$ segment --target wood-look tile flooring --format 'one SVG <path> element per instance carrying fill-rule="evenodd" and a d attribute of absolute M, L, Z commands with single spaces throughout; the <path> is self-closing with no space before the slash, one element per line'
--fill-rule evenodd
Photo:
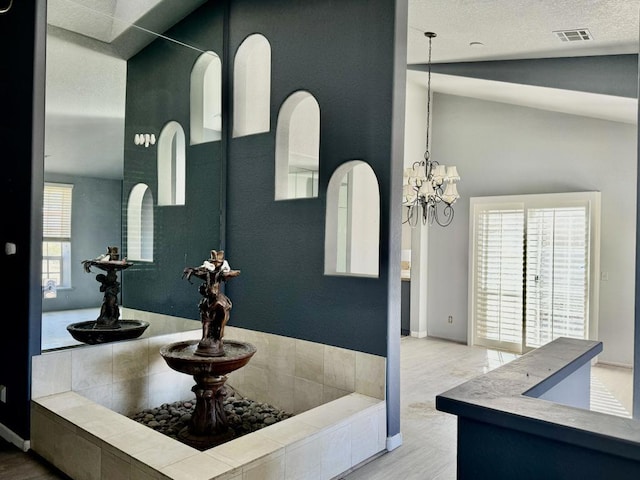
<path fill-rule="evenodd" d="M 418 339 L 410 337 L 402 337 L 401 343 L 401 428 L 403 443 L 400 447 L 381 456 L 343 477 L 346 480 L 452 480 L 456 478 L 456 453 L 457 417 L 435 410 L 435 396 L 472 378 L 507 363 L 518 356 L 514 354 L 428 338 Z M 591 409 L 610 414 L 629 417 L 631 409 L 632 370 L 625 368 L 592 366 L 592 384 Z M 613 397 L 614 390 L 619 398 Z"/>
<path fill-rule="evenodd" d="M 487 372 L 516 358 L 514 354 L 463 345 L 447 341 L 429 338 L 401 337 L 401 427 L 403 442 L 400 447 L 381 456 L 343 477 L 346 480 L 455 480 L 456 440 L 456 417 L 435 410 L 435 396 L 476 376 Z M 616 415 L 628 416 L 631 409 L 632 370 L 623 368 L 597 365 L 592 368 L 592 409 Z M 32 452 L 25 453 L 0 439 L 0 480 L 68 480 L 69 478 L 49 465 Z"/>
<path fill-rule="evenodd" d="M 49 464 L 32 451 L 23 452 L 10 443 L 0 438 L 0 480 L 68 480 L 70 478 Z"/>

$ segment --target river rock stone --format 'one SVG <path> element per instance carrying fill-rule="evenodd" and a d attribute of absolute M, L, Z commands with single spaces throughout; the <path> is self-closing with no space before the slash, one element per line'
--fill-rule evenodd
<path fill-rule="evenodd" d="M 292 414 L 265 403 L 258 402 L 245 398 L 227 386 L 228 393 L 223 403 L 225 413 L 227 417 L 227 421 L 234 434 L 234 439 L 294 416 Z M 181 439 L 176 435 L 188 424 L 195 407 L 196 399 L 188 401 L 180 401 L 147 409 L 129 416 L 132 419 L 144 425 L 179 441 Z"/>

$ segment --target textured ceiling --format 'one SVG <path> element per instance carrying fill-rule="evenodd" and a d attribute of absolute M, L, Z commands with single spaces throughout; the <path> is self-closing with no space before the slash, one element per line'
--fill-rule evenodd
<path fill-rule="evenodd" d="M 432 56 L 433 62 L 451 62 L 475 60 L 558 57 L 638 52 L 638 40 L 640 0 L 409 0 L 408 25 L 408 63 L 425 63 L 427 58 L 427 42 L 423 32 L 432 31 L 438 35 L 434 42 Z M 114 41 L 131 30 L 132 24 L 145 25 L 152 16 L 157 25 L 162 25 L 164 31 L 207 0 L 48 0 L 48 22 L 52 25 L 79 33 L 107 43 Z M 574 42 L 561 42 L 554 31 L 588 28 L 593 40 Z M 469 46 L 473 42 L 480 42 L 484 46 Z"/>
<path fill-rule="evenodd" d="M 631 53 L 638 53 L 639 19 L 640 0 L 409 0 L 408 43 L 408 63 L 426 63 L 428 56 L 428 42 L 423 33 L 427 31 L 435 32 L 437 36 L 433 41 L 432 62 L 449 62 L 527 58 L 540 58 Z M 554 31 L 587 28 L 594 40 L 570 42 L 561 42 Z M 483 46 L 471 46 L 471 42 L 481 42 Z"/>
<path fill-rule="evenodd" d="M 105 51 L 122 58 L 127 59 L 155 39 L 157 34 L 163 33 L 207 0 L 48 0 L 47 9 L 47 22 L 51 26 L 84 36 L 85 40 L 90 39 L 98 41 L 99 45 L 93 44 L 92 47 Z"/>

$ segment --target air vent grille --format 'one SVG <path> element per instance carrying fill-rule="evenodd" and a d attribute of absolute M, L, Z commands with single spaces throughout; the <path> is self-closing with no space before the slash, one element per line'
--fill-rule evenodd
<path fill-rule="evenodd" d="M 556 31 L 552 32 L 562 41 L 567 42 L 580 41 L 584 41 L 593 40 L 592 36 L 588 29 L 576 29 L 574 30 L 570 30 Z"/>

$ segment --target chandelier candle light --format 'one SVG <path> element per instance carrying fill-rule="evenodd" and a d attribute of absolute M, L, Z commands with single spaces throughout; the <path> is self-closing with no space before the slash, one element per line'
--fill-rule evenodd
<path fill-rule="evenodd" d="M 430 127 L 431 85 L 431 49 L 432 39 L 437 35 L 432 32 L 426 32 L 425 36 L 429 39 L 428 62 L 427 107 L 426 147 L 423 160 L 415 162 L 411 168 L 405 169 L 404 175 L 403 206 L 407 207 L 407 216 L 403 223 L 408 223 L 412 227 L 417 226 L 422 208 L 422 224 L 431 224 L 435 221 L 439 225 L 445 227 L 449 225 L 453 219 L 454 211 L 452 206 L 459 197 L 456 184 L 460 179 L 456 166 L 446 166 L 430 159 L 429 143 Z M 440 214 L 439 207 L 443 207 Z"/>

